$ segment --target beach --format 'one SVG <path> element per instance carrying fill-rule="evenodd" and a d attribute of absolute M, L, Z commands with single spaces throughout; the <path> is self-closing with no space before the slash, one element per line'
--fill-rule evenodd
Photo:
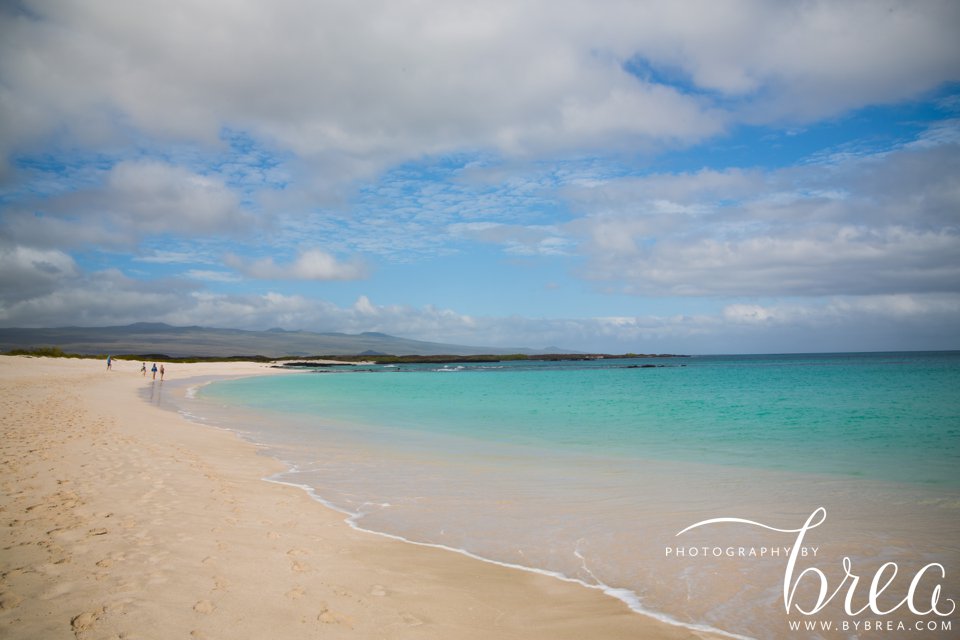
<path fill-rule="evenodd" d="M 199 421 L 237 432 L 289 468 L 271 479 L 307 488 L 321 501 L 346 515 L 350 526 L 568 578 L 619 599 L 635 611 L 674 623 L 754 638 L 807 638 L 795 625 L 821 622 L 839 627 L 820 636 L 846 638 L 842 627 L 874 621 L 869 612 L 847 613 L 842 593 L 811 615 L 820 570 L 834 590 L 842 583 L 845 557 L 860 578 L 853 609 L 866 606 L 870 581 L 888 561 L 899 571 L 877 606 L 895 626 L 923 625 L 928 637 L 951 637 L 949 628 L 934 636 L 926 625 L 953 624 L 952 616 L 915 614 L 899 601 L 909 590 L 911 578 L 931 561 L 943 564 L 946 576 L 925 572 L 915 602 L 927 601 L 938 583 L 944 612 L 957 591 L 956 445 L 958 357 L 946 353 L 699 356 L 679 359 L 390 365 L 322 368 L 313 373 L 190 383 L 182 395 L 170 385 L 150 399 Z M 796 559 L 805 576 L 788 610 L 784 592 L 790 549 L 796 546 L 808 555 Z M 795 545 L 799 525 L 821 510 L 824 520 Z M 679 535 L 693 524 L 719 518 L 747 519 L 739 523 L 716 523 Z"/>
<path fill-rule="evenodd" d="M 630 611 L 624 603 L 595 590 L 536 573 L 511 569 L 438 549 L 404 543 L 350 528 L 341 513 L 324 507 L 301 489 L 262 480 L 286 468 L 229 431 L 194 423 L 145 401 L 140 395 L 148 386 L 165 384 L 140 375 L 140 363 L 114 360 L 111 372 L 104 361 L 33 358 L 1 356 L 0 361 L 0 422 L 3 428 L 0 509 L 0 636 L 11 638 L 634 638 L 705 638 L 708 634 L 670 625 Z M 196 377 L 265 375 L 276 371 L 267 365 L 250 363 L 167 364 L 167 383 Z"/>

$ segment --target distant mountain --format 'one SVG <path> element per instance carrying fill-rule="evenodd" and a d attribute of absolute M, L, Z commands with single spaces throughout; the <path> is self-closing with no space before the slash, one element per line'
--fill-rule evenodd
<path fill-rule="evenodd" d="M 260 355 L 268 357 L 373 354 L 410 355 L 467 355 L 516 353 L 539 354 L 548 352 L 522 348 L 498 348 L 458 345 L 412 340 L 380 333 L 369 332 L 358 334 L 288 331 L 276 328 L 264 331 L 210 328 L 197 326 L 178 327 L 160 323 L 136 323 L 131 325 L 106 327 L 0 328 L 0 351 L 8 351 L 15 348 L 58 347 L 69 353 L 92 354 L 164 354 L 172 357 Z"/>

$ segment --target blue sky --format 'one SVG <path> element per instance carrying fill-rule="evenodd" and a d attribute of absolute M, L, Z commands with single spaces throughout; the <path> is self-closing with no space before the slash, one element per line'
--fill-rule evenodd
<path fill-rule="evenodd" d="M 609 351 L 711 353 L 960 348 L 960 6 L 953 2 L 311 2 L 296 0 L 69 2 L 26 0 L 0 8 L 0 326 L 110 325 L 146 321 L 242 328 L 385 333 L 460 344 Z"/>

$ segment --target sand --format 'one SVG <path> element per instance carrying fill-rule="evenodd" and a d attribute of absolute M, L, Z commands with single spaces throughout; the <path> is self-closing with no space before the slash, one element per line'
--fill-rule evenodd
<path fill-rule="evenodd" d="M 446 638 L 688 638 L 707 637 L 630 611 L 622 603 L 599 592 L 537 574 L 502 567 L 438 549 L 417 546 L 351 529 L 339 514 L 313 500 L 302 490 L 261 480 L 284 467 L 232 433 L 191 422 L 142 400 L 137 392 L 152 382 L 140 376 L 138 363 L 117 360 L 109 373 L 103 361 L 0 356 L 0 424 L 2 428 L 2 473 L 0 483 L 0 638 Z M 256 363 L 167 365 L 168 380 L 215 374 L 255 375 L 276 371 Z"/>

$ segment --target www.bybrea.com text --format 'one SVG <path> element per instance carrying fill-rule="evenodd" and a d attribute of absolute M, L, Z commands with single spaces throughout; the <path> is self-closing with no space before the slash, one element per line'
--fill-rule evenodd
<path fill-rule="evenodd" d="M 756 547 L 734 546 L 700 546 L 674 547 L 666 546 L 665 551 L 665 557 L 690 558 L 732 557 L 751 558 L 789 558 L 793 550 L 792 546 Z M 810 547 L 804 546 L 797 549 L 797 556 L 802 557 L 816 557 L 820 547 Z"/>
<path fill-rule="evenodd" d="M 792 619 L 787 621 L 789 631 L 822 632 L 829 632 L 833 631 L 858 633 L 863 632 L 949 632 L 953 630 L 952 620 L 934 619 L 899 620 L 870 619 L 864 620 L 835 620 L 807 619 Z"/>

